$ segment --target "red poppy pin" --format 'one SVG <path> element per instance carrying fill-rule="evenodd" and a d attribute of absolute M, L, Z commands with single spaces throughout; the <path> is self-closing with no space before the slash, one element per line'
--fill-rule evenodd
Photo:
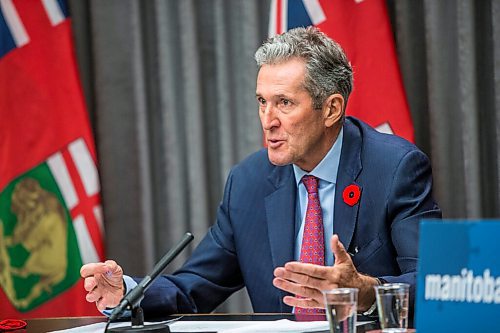
<path fill-rule="evenodd" d="M 361 195 L 361 190 L 359 186 L 355 184 L 351 184 L 344 189 L 343 194 L 343 199 L 346 204 L 350 206 L 353 206 L 358 203 Z"/>

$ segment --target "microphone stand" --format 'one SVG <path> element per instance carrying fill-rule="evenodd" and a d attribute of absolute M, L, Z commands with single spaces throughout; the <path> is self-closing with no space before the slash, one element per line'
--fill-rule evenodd
<path fill-rule="evenodd" d="M 151 274 L 144 277 L 139 284 L 128 292 L 117 307 L 113 311 L 109 319 L 104 332 L 147 332 L 170 333 L 169 327 L 165 324 L 144 325 L 144 315 L 143 310 L 140 306 L 140 302 L 144 297 L 144 292 L 148 289 L 151 284 L 166 267 L 194 238 L 192 234 L 187 232 L 176 246 L 163 256 L 159 262 L 155 266 Z M 109 324 L 118 318 L 125 309 L 131 310 L 131 326 L 108 329 Z"/>

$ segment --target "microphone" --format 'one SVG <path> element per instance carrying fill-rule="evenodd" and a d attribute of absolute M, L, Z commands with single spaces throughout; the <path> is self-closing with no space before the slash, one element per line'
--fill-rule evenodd
<path fill-rule="evenodd" d="M 109 318 L 109 322 L 116 320 L 127 307 L 136 308 L 144 297 L 144 293 L 156 278 L 166 267 L 172 260 L 176 258 L 181 251 L 195 238 L 191 233 L 187 232 L 178 244 L 163 256 L 153 269 L 150 275 L 146 275 L 137 286 L 136 286 L 127 293 L 118 306 L 114 308 Z"/>

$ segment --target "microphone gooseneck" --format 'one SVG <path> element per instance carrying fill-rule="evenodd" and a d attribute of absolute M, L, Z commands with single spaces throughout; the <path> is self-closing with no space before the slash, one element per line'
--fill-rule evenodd
<path fill-rule="evenodd" d="M 118 306 L 114 308 L 109 318 L 109 323 L 115 320 L 128 308 L 133 309 L 139 305 L 144 296 L 144 294 L 151 284 L 157 277 L 167 266 L 172 260 L 176 258 L 181 251 L 195 238 L 191 233 L 187 232 L 176 246 L 166 253 L 154 267 L 151 273 L 143 278 L 138 285 L 131 289 L 124 297 Z"/>

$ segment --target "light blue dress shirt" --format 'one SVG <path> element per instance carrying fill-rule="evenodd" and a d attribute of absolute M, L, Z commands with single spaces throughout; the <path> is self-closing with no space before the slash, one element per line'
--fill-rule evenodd
<path fill-rule="evenodd" d="M 343 137 L 343 129 L 340 130 L 337 140 L 327 154 L 313 170 L 309 174 L 294 164 L 293 166 L 297 187 L 296 214 L 295 228 L 298 232 L 296 236 L 294 256 L 295 260 L 299 261 L 304 229 L 305 216 L 307 205 L 307 190 L 301 180 L 304 175 L 312 175 L 319 178 L 319 185 L 318 192 L 322 213 L 324 229 L 325 247 L 325 265 L 332 266 L 334 262 L 334 257 L 331 249 L 330 240 L 333 234 L 334 212 L 334 201 L 336 186 L 336 182 L 340 159 Z"/>

